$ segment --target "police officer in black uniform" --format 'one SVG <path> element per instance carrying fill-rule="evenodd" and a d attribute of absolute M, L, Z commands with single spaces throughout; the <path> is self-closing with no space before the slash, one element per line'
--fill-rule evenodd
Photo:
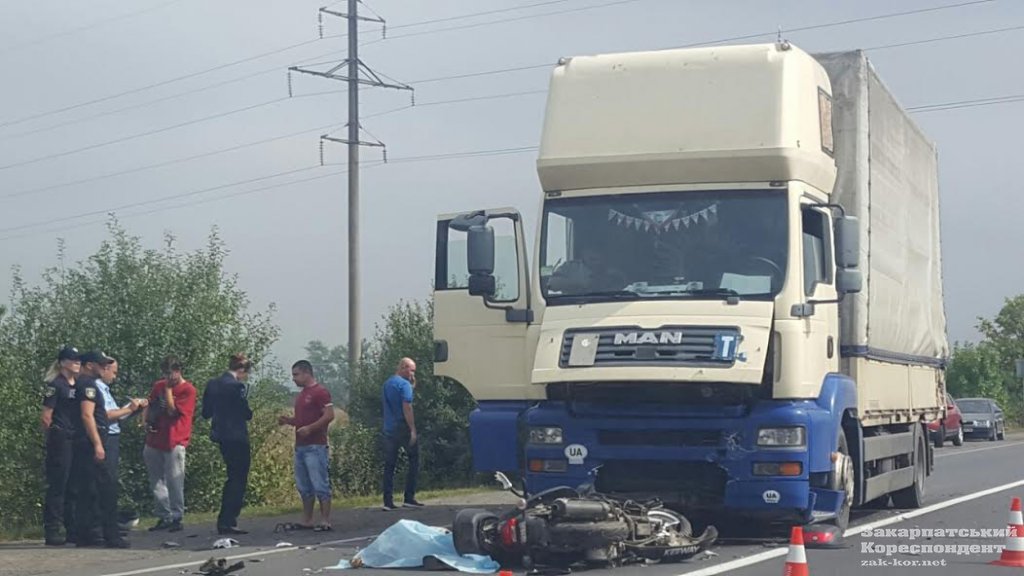
<path fill-rule="evenodd" d="M 242 354 L 234 354 L 229 361 L 229 370 L 219 377 L 208 382 L 204 391 L 202 411 L 203 418 L 212 419 L 211 439 L 218 444 L 227 469 L 227 478 L 223 487 L 221 507 L 217 522 L 218 534 L 247 534 L 237 527 L 237 520 L 243 506 L 251 458 L 247 423 L 254 415 L 247 402 L 248 387 L 244 384 L 252 368 L 252 363 Z"/>
<path fill-rule="evenodd" d="M 108 421 L 103 396 L 96 384 L 100 369 L 115 360 L 99 351 L 92 351 L 81 355 L 83 377 L 77 382 L 78 390 L 76 396 L 79 403 L 75 457 L 76 472 L 79 476 L 78 533 L 77 546 L 91 546 L 99 543 L 91 530 L 97 524 L 101 529 L 104 542 L 108 548 L 126 548 L 130 545 L 120 534 L 117 517 L 118 481 L 105 461 L 106 457 L 105 443 L 107 439 Z"/>
<path fill-rule="evenodd" d="M 47 373 L 43 404 L 42 421 L 46 436 L 45 470 L 47 484 L 44 503 L 43 516 L 46 546 L 61 546 L 69 539 L 74 540 L 76 523 L 75 512 L 75 484 L 69 481 L 72 465 L 74 422 L 74 410 L 78 409 L 75 393 L 75 380 L 80 371 L 80 354 L 75 347 L 65 346 L 59 350 L 56 362 Z M 60 535 L 63 524 L 66 536 Z"/>

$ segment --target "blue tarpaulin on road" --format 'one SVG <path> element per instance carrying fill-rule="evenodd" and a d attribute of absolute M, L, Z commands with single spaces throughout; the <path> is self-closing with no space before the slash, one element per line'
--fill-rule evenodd
<path fill-rule="evenodd" d="M 359 559 L 358 566 L 373 568 L 412 568 L 423 567 L 425 558 L 434 558 L 453 569 L 463 572 L 485 574 L 497 572 L 501 566 L 488 556 L 476 555 L 460 555 L 455 549 L 451 532 L 442 528 L 428 526 L 416 521 L 402 519 L 380 534 L 369 546 L 357 553 L 354 559 Z M 352 561 L 342 560 L 338 564 L 327 569 L 348 569 L 353 567 Z"/>

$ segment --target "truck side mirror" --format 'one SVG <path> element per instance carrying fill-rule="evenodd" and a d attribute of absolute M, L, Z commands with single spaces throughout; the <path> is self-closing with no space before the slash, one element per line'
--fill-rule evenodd
<path fill-rule="evenodd" d="M 494 266 L 495 252 L 494 231 L 492 227 L 486 224 L 477 224 L 469 227 L 467 231 L 467 268 L 470 275 L 469 279 L 468 290 L 471 295 L 477 296 L 492 297 L 496 292 L 496 281 L 494 277 Z"/>
<path fill-rule="evenodd" d="M 863 280 L 861 271 L 856 269 L 840 268 L 837 272 L 837 291 L 841 294 L 846 294 L 859 293 L 862 289 Z"/>
<path fill-rule="evenodd" d="M 843 216 L 835 221 L 836 233 L 836 259 L 837 267 L 842 269 L 857 268 L 859 265 L 859 250 L 860 230 L 859 221 L 856 217 L 850 216 Z"/>

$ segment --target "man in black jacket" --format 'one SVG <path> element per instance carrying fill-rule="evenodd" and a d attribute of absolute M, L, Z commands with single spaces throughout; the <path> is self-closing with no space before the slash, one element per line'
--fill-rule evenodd
<path fill-rule="evenodd" d="M 223 487 L 221 506 L 217 522 L 218 533 L 235 535 L 248 533 L 237 527 L 237 520 L 243 506 L 251 460 L 249 437 L 247 425 L 253 415 L 247 400 L 248 388 L 245 384 L 253 365 L 243 354 L 235 354 L 230 359 L 228 371 L 207 383 L 203 396 L 202 417 L 212 420 L 211 439 L 218 444 L 227 469 L 227 478 Z"/>

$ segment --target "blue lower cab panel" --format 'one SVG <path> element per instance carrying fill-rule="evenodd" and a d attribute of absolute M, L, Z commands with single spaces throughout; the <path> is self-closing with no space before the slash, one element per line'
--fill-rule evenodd
<path fill-rule="evenodd" d="M 564 442 L 560 445 L 526 444 L 525 461 L 528 468 L 532 461 L 562 462 L 565 471 L 527 472 L 526 477 L 530 493 L 559 485 L 578 486 L 592 482 L 599 492 L 632 497 L 654 497 L 684 509 L 781 519 L 822 520 L 835 515 L 843 502 L 843 494 L 820 488 L 832 465 L 827 456 L 834 448 L 837 425 L 822 408 L 811 402 L 766 403 L 740 417 L 713 416 L 662 418 L 640 418 L 582 414 L 578 409 L 572 414 L 554 402 L 527 411 L 525 426 L 561 426 Z M 755 445 L 761 427 L 786 427 L 804 426 L 808 444 L 801 448 L 766 448 Z M 755 466 L 782 465 L 799 465 L 799 475 L 755 475 Z"/>
<path fill-rule="evenodd" d="M 488 472 L 499 471 L 512 472 L 520 470 L 522 466 L 520 459 L 519 420 L 528 405 L 524 402 L 480 402 L 477 409 L 472 412 L 469 418 L 472 454 L 474 469 L 479 472 Z"/>

